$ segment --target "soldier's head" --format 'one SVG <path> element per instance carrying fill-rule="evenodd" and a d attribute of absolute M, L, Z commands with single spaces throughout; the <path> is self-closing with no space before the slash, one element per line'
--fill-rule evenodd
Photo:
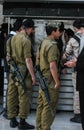
<path fill-rule="evenodd" d="M 35 28 L 34 21 L 31 19 L 26 19 L 28 20 L 24 20 L 22 24 L 22 28 L 26 31 L 27 35 L 30 35 L 35 32 Z"/>
<path fill-rule="evenodd" d="M 55 38 L 53 39 L 58 39 L 62 34 L 62 33 L 61 29 L 62 31 L 64 27 L 62 28 L 61 24 L 62 26 L 62 22 L 50 22 L 46 24 L 46 32 L 48 36 L 51 35 Z"/>
<path fill-rule="evenodd" d="M 76 20 L 73 22 L 73 26 L 74 32 L 78 32 L 80 30 L 81 24 L 81 20 Z"/>
<path fill-rule="evenodd" d="M 13 31 L 17 32 L 21 31 L 22 23 L 22 19 L 19 18 L 14 22 L 13 27 Z"/>

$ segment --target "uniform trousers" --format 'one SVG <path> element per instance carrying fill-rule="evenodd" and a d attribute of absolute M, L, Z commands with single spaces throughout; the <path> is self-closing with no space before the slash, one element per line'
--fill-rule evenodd
<path fill-rule="evenodd" d="M 30 105 L 30 101 L 29 103 L 30 99 L 30 95 L 27 95 L 24 91 L 21 85 L 20 84 L 20 83 L 14 81 L 13 75 L 11 74 L 9 74 L 8 90 L 7 97 L 7 106 L 8 116 L 9 118 L 13 118 L 17 116 L 19 116 L 21 118 L 26 119 L 29 113 Z M 31 81 L 27 80 L 27 84 L 28 83 Z"/>
<path fill-rule="evenodd" d="M 54 120 L 56 113 L 56 109 L 58 98 L 58 96 L 59 90 L 57 90 L 54 88 L 48 88 L 51 101 L 51 107 L 54 113 L 54 116 L 52 116 L 49 105 L 47 101 L 43 91 L 41 90 L 39 90 L 39 93 L 37 105 L 36 118 L 36 130 L 48 130 L 52 129 L 50 128 Z"/>

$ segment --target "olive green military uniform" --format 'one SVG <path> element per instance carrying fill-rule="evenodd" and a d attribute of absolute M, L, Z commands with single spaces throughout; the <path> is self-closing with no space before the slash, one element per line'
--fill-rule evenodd
<path fill-rule="evenodd" d="M 29 95 L 25 94 L 25 93 L 22 87 L 18 81 L 17 77 L 15 77 L 13 73 L 10 73 L 9 75 L 8 90 L 7 101 L 8 113 L 8 117 L 11 118 L 16 117 L 18 114 L 20 118 L 25 118 L 23 119 L 27 118 L 29 111 L 29 104 L 30 104 L 29 102 L 30 98 L 29 100 Z M 12 57 L 13 59 L 16 63 L 20 71 L 24 78 L 26 71 L 26 70 L 28 71 L 26 67 L 25 59 L 31 57 L 31 42 L 28 36 L 24 33 L 21 32 L 17 34 L 18 35 L 13 36 L 11 40 L 12 56 L 10 56 L 10 40 L 8 40 L 7 45 L 7 55 L 8 57 Z M 29 72 L 27 72 L 27 74 L 24 80 L 25 84 L 29 91 L 31 91 L 31 78 Z M 9 69 L 12 71 L 12 68 Z"/>
<path fill-rule="evenodd" d="M 50 39 L 47 37 L 43 42 L 41 46 L 40 53 L 40 67 L 43 75 L 46 79 L 46 83 L 48 87 L 50 97 L 51 101 L 51 106 L 54 112 L 54 116 L 51 115 L 51 113 L 47 100 L 46 102 L 46 98 L 43 91 L 40 89 L 39 88 L 39 93 L 37 106 L 36 119 L 36 130 L 50 130 L 50 127 L 55 117 L 56 109 L 57 102 L 58 98 L 58 92 L 60 91 L 55 88 L 53 87 L 55 87 L 55 83 L 51 75 L 50 69 L 49 67 L 49 63 L 55 61 L 56 61 L 57 64 L 58 62 L 59 56 L 59 52 L 55 41 L 51 39 Z"/>

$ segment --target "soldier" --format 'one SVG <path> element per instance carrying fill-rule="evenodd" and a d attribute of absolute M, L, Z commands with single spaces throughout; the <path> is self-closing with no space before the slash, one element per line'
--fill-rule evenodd
<path fill-rule="evenodd" d="M 39 88 L 39 93 L 37 105 L 36 120 L 36 130 L 50 130 L 50 128 L 52 124 L 55 117 L 56 112 L 56 108 L 58 97 L 60 84 L 58 72 L 58 67 L 59 55 L 59 51 L 57 46 L 56 39 L 58 39 L 61 34 L 60 29 L 60 25 L 61 27 L 60 23 L 56 22 L 54 23 L 48 23 L 46 26 L 46 32 L 48 36 L 45 39 L 42 43 L 41 45 L 40 52 L 40 67 L 42 74 L 46 80 L 46 84 L 47 84 L 50 97 L 51 101 L 51 106 L 54 113 L 54 116 L 52 116 L 49 106 L 49 105 L 46 99 L 44 92 L 40 89 Z"/>
<path fill-rule="evenodd" d="M 10 67 L 9 66 L 7 63 L 6 56 L 6 44 L 8 39 L 14 35 L 16 35 L 16 33 L 21 31 L 22 23 L 22 19 L 18 19 L 14 22 L 13 26 L 13 30 L 11 30 L 11 25 L 10 28 L 11 31 L 10 32 L 6 37 L 4 43 L 4 70 L 6 73 L 7 80 L 8 80 Z M 7 120 L 8 119 L 7 110 L 7 96 L 6 99 L 6 105 L 4 109 L 3 118 L 4 116 Z M 6 97 L 7 95 L 7 90 L 6 92 Z"/>
<path fill-rule="evenodd" d="M 34 27 L 34 21 L 31 19 L 27 20 L 25 20 L 22 24 L 22 28 L 23 28 L 21 32 L 17 33 L 17 34 L 7 41 L 7 60 L 8 62 L 12 59 L 15 63 L 17 66 L 24 80 L 25 85 L 29 92 L 30 92 L 29 95 L 26 94 L 23 89 L 16 75 L 14 75 L 13 70 L 11 66 L 11 62 L 9 63 L 10 67 L 10 71 L 11 73 L 9 75 L 8 90 L 7 101 L 8 113 L 8 117 L 10 120 L 10 127 L 15 128 L 17 125 L 18 127 L 18 129 L 24 130 L 28 129 L 32 129 L 36 128 L 32 125 L 28 124 L 25 120 L 27 117 L 29 113 L 30 103 L 29 104 L 30 99 L 30 95 L 32 90 L 32 85 L 35 85 L 35 78 L 33 66 L 31 51 L 31 41 L 29 37 L 31 34 L 35 32 Z M 19 124 L 16 119 L 16 116 L 19 116 L 20 120 Z M 16 107 L 19 106 L 19 108 Z"/>

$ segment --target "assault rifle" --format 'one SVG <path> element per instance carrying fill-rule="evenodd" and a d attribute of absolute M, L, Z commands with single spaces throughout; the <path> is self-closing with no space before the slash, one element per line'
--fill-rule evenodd
<path fill-rule="evenodd" d="M 29 92 L 26 86 L 25 87 L 24 79 L 21 73 L 14 60 L 10 60 L 9 63 L 12 68 L 12 70 L 10 70 L 10 72 L 15 74 L 15 75 L 18 79 L 19 82 L 23 89 L 26 94 L 30 93 Z"/>
<path fill-rule="evenodd" d="M 35 67 L 35 71 L 37 74 L 37 76 L 39 80 L 41 88 L 45 95 L 47 101 L 49 105 L 52 116 L 54 116 L 54 113 L 51 106 L 51 102 L 48 89 L 46 85 L 45 80 L 41 72 L 40 67 L 41 66 L 37 65 Z"/>

